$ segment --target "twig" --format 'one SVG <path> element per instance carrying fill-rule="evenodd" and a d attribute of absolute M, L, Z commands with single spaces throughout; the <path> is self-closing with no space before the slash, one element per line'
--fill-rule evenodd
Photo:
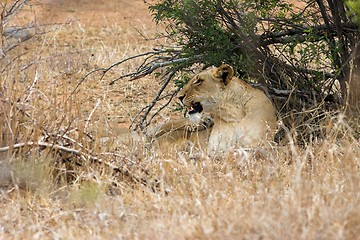
<path fill-rule="evenodd" d="M 35 74 L 34 79 L 31 85 L 27 90 L 27 92 L 29 92 L 28 94 L 23 101 L 23 103 L 26 103 L 30 98 L 32 94 L 34 89 L 35 89 L 35 85 L 37 84 L 38 78 L 38 74 L 37 70 L 35 70 Z"/>
<path fill-rule="evenodd" d="M 135 72 L 123 75 L 115 79 L 110 82 L 110 85 L 112 85 L 117 81 L 124 78 L 128 77 L 132 77 L 128 80 L 131 81 L 132 81 L 143 77 L 152 73 L 157 69 L 168 66 L 192 60 L 191 58 L 179 58 L 173 60 L 162 62 L 154 62 L 149 65 L 147 65 L 144 67 Z M 200 57 L 200 55 L 198 55 L 193 58 L 195 59 L 199 59 Z"/>
<path fill-rule="evenodd" d="M 58 134 L 59 135 L 55 135 L 57 136 L 55 137 L 62 138 L 73 143 L 74 144 L 75 144 L 84 150 L 88 152 L 90 152 L 90 150 L 88 149 L 80 143 L 66 135 L 67 134 L 62 135 Z"/>
<path fill-rule="evenodd" d="M 147 116 L 155 105 L 161 96 L 161 95 L 166 88 L 170 82 L 172 78 L 176 73 L 178 69 L 178 68 L 175 69 L 171 71 L 171 72 L 165 81 L 155 97 L 152 101 L 147 107 L 143 108 L 143 110 L 147 109 L 146 110 L 140 121 L 135 128 L 140 127 L 141 131 L 142 130 L 149 124 L 147 122 L 146 126 L 143 126 L 144 121 L 146 120 Z M 131 124 L 130 127 L 132 127 L 138 116 L 139 116 L 140 112 L 136 115 Z"/>
<path fill-rule="evenodd" d="M 14 1 L 9 9 L 10 10 L 5 10 L 6 14 L 4 16 L 3 21 L 6 22 L 8 17 L 12 16 L 10 15 L 15 15 L 16 13 L 21 7 L 29 2 L 29 0 L 17 0 L 15 1 Z M 4 7 L 6 6 L 2 4 L 3 8 Z"/>
<path fill-rule="evenodd" d="M 0 147 L 0 152 L 6 152 L 10 150 L 11 149 L 17 149 L 22 147 L 31 146 L 36 146 L 49 147 L 53 148 L 57 150 L 61 150 L 66 152 L 75 154 L 76 155 L 81 155 L 80 152 L 80 151 L 73 149 L 67 148 L 63 146 L 42 142 L 38 141 L 40 142 L 34 142 L 18 143 L 11 146 Z"/>
<path fill-rule="evenodd" d="M 175 90 L 170 96 L 169 100 L 158 109 L 152 116 L 149 120 L 147 124 L 148 125 L 143 126 L 145 127 L 148 126 L 155 116 L 160 112 L 166 107 L 168 106 L 174 97 L 178 93 L 180 89 L 179 88 Z"/>
<path fill-rule="evenodd" d="M 92 116 L 98 107 L 100 105 L 101 101 L 99 98 L 96 103 L 94 108 L 93 109 L 90 113 L 87 119 L 86 118 L 86 123 L 84 127 L 84 132 L 86 132 L 88 126 L 91 120 Z"/>
<path fill-rule="evenodd" d="M 154 55 L 163 53 L 171 51 L 168 49 L 164 49 L 166 50 L 159 50 L 151 51 L 131 56 L 113 64 L 106 68 L 98 68 L 93 70 L 89 72 L 83 77 L 80 80 L 80 81 L 73 90 L 68 97 L 66 101 L 68 101 L 72 95 L 76 92 L 79 87 L 88 77 L 94 73 L 101 71 L 102 71 L 102 73 L 100 79 L 101 80 L 105 75 L 105 74 L 113 68 L 126 62 L 130 60 L 138 58 L 149 55 Z"/>

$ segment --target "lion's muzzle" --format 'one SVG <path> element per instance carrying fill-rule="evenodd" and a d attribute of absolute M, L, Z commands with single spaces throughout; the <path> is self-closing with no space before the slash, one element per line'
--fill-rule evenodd
<path fill-rule="evenodd" d="M 191 106 L 191 111 L 190 109 L 189 114 L 200 113 L 203 111 L 203 108 L 201 104 L 199 103 L 201 102 L 195 102 L 197 103 L 193 103 Z"/>

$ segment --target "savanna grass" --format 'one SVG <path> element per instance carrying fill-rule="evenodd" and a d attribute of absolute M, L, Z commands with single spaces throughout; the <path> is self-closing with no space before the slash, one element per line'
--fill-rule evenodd
<path fill-rule="evenodd" d="M 152 47 L 150 43 L 134 37 L 138 31 L 124 29 L 120 26 L 112 25 L 101 29 L 80 27 L 75 24 L 57 30 L 30 43 L 27 47 L 31 51 L 12 62 L 1 77 L 0 113 L 2 138 L 0 144 L 2 149 L 9 148 L 1 152 L 0 239 L 117 239 L 124 238 L 149 239 L 357 239 L 360 231 L 360 165 L 360 144 L 344 115 L 332 116 L 325 124 L 326 136 L 298 146 L 290 133 L 286 135 L 286 144 L 271 149 L 248 152 L 236 149 L 224 158 L 212 159 L 202 154 L 178 152 L 166 157 L 154 153 L 142 145 L 120 146 L 116 140 L 116 129 L 127 126 L 141 105 L 148 103 L 156 90 L 156 85 L 149 87 L 151 79 L 147 78 L 132 82 L 119 82 L 113 87 L 109 83 L 119 72 L 112 72 L 100 81 L 98 76 L 89 77 L 73 92 L 82 77 L 92 69 L 108 65 L 126 56 L 137 54 Z M 137 61 L 118 68 L 121 73 L 137 66 Z M 13 149 L 19 143 L 36 143 L 40 141 L 54 145 L 27 144 Z M 166 119 L 171 113 L 169 109 L 158 120 Z M 79 155 L 67 150 L 76 150 L 87 155 Z M 36 62 L 24 70 L 21 66 L 25 66 L 30 62 Z M 117 166 L 122 171 L 117 171 L 110 166 Z M 61 149 L 54 146 L 62 146 L 68 149 Z"/>

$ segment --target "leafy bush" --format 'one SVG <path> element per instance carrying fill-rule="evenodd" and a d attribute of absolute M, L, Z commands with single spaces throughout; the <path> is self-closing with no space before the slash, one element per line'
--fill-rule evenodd
<path fill-rule="evenodd" d="M 236 67 L 237 71 L 256 78 L 260 81 L 278 89 L 301 90 L 308 93 L 314 91 L 318 94 L 323 92 L 325 85 L 329 86 L 325 93 L 331 93 L 335 91 L 334 84 L 326 84 L 338 80 L 344 94 L 346 90 L 346 77 L 349 70 L 348 62 L 359 34 L 358 28 L 352 23 L 343 1 L 316 1 L 301 1 L 295 6 L 285 1 L 263 1 L 231 0 L 227 1 L 217 0 L 164 0 L 149 6 L 157 23 L 165 23 L 168 37 L 182 47 L 182 56 L 191 57 L 208 65 L 217 65 L 222 62 L 226 62 Z M 194 62 L 190 60 L 189 65 Z"/>
<path fill-rule="evenodd" d="M 335 1 L 326 0 L 308 1 L 298 1 L 295 6 L 287 1 L 241 0 L 163 0 L 151 5 L 150 9 L 156 22 L 165 25 L 166 31 L 165 36 L 173 41 L 177 46 L 176 54 L 166 58 L 160 58 L 151 62 L 172 60 L 166 64 L 167 72 L 177 72 L 196 63 L 201 63 L 206 67 L 212 65 L 218 65 L 223 62 L 233 65 L 240 76 L 245 80 L 252 82 L 258 82 L 266 86 L 268 92 L 275 102 L 286 125 L 295 127 L 304 126 L 319 125 L 319 119 L 326 115 L 323 110 L 336 109 L 343 101 L 348 91 L 347 84 L 351 71 L 351 60 L 359 38 L 359 29 L 353 21 L 356 6 L 354 2 L 345 3 L 341 0 Z M 174 69 L 175 63 L 181 62 L 181 66 Z M 350 13 L 347 5 L 353 9 Z"/>

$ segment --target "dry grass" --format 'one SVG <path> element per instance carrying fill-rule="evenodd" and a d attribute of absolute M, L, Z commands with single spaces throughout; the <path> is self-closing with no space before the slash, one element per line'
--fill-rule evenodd
<path fill-rule="evenodd" d="M 24 56 L 13 61 L 1 77 L 0 88 L 0 126 L 3 134 L 0 147 L 38 140 L 51 142 L 88 153 L 121 168 L 120 174 L 111 171 L 108 165 L 96 163 L 60 150 L 56 151 L 33 146 L 0 153 L 0 239 L 189 239 L 359 239 L 360 225 L 360 143 L 353 136 L 352 130 L 341 115 L 328 121 L 327 138 L 300 146 L 289 144 L 269 150 L 250 153 L 235 151 L 222 159 L 210 159 L 204 156 L 191 153 L 181 153 L 168 157 L 161 157 L 139 145 L 121 147 L 116 144 L 115 137 L 102 142 L 100 137 L 116 134 L 117 129 L 128 125 L 141 106 L 149 102 L 157 86 L 149 78 L 131 82 L 119 82 L 114 86 L 107 85 L 112 78 L 136 66 L 136 61 L 123 66 L 100 81 L 98 76 L 89 77 L 72 96 L 71 93 L 82 77 L 93 68 L 107 66 L 125 57 L 151 49 L 153 43 L 145 41 L 138 37 L 136 30 L 113 23 L 104 26 L 82 25 L 76 22 L 33 40 L 13 53 L 15 57 L 26 51 Z M 145 34 L 154 35 L 154 30 L 142 28 Z M 36 62 L 24 71 L 23 67 L 30 62 Z M 65 133 L 74 143 L 63 138 Z M 161 117 L 166 118 L 170 110 Z"/>

